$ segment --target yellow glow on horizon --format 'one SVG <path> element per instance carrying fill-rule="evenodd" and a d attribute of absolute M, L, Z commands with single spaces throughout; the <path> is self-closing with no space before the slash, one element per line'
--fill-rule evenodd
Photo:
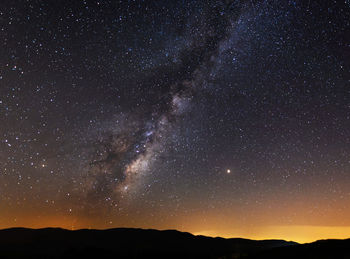
<path fill-rule="evenodd" d="M 130 222 L 129 216 L 121 217 L 117 220 L 113 220 L 113 225 L 108 220 L 107 224 L 103 219 L 96 218 L 92 220 L 81 215 L 65 214 L 48 215 L 39 217 L 32 211 L 25 214 L 14 212 L 8 215 L 5 212 L 0 218 L 0 229 L 15 227 L 42 228 L 49 227 L 59 227 L 69 229 L 80 229 L 84 228 L 103 229 L 123 227 L 130 228 L 159 229 L 163 230 L 170 229 L 175 229 L 180 231 L 193 233 L 195 235 L 230 238 L 244 238 L 256 240 L 275 239 L 282 239 L 288 241 L 294 241 L 300 243 L 308 243 L 323 239 L 346 239 L 350 238 L 350 222 L 346 219 L 336 218 L 330 215 L 327 222 L 323 225 L 299 224 L 291 225 L 275 223 L 268 219 L 278 219 L 288 213 L 280 209 L 280 214 L 274 214 L 269 211 L 259 211 L 259 221 L 254 217 L 247 217 L 258 213 L 247 208 L 245 214 L 241 215 L 232 211 L 221 210 L 218 214 L 217 209 L 191 215 L 192 216 L 185 215 L 177 217 L 175 222 L 165 222 L 162 224 L 152 218 L 144 218 L 138 222 Z M 335 221 L 342 222 L 343 226 L 335 226 L 330 225 Z M 313 221 L 316 222 L 320 218 L 314 214 Z M 292 211 L 300 211 L 297 207 Z M 295 217 L 295 221 L 302 221 Z M 12 218 L 9 215 L 13 215 L 17 216 Z M 327 220 L 323 217 L 322 222 Z M 230 217 L 226 215 L 236 215 Z M 300 217 L 305 214 L 300 214 Z"/>
<path fill-rule="evenodd" d="M 257 240 L 276 239 L 282 239 L 288 241 L 294 241 L 300 243 L 308 243 L 323 239 L 350 239 L 350 227 L 344 226 L 294 226 L 267 226 L 261 229 L 258 234 L 244 235 L 235 235 L 235 236 L 225 233 L 221 233 L 214 231 L 209 230 L 194 232 L 193 235 L 200 235 L 216 237 L 233 238 L 239 237 L 240 238 L 245 238 Z"/>

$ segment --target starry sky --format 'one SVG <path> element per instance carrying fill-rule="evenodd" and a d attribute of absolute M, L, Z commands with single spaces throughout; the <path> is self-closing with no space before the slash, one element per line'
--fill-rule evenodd
<path fill-rule="evenodd" d="M 155 1 L 127 0 L 75 1 L 1 0 L 0 8 L 0 228 L 22 226 L 34 228 L 56 226 L 72 229 L 89 228 L 135 227 L 179 230 L 214 236 L 256 238 L 281 238 L 303 242 L 324 238 L 350 238 L 350 2 L 346 0 L 333 1 L 253 0 L 169 0 Z"/>

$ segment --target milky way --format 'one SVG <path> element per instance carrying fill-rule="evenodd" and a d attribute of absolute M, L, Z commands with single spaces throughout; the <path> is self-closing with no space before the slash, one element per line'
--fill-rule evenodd
<path fill-rule="evenodd" d="M 227 36 L 237 25 L 237 14 L 242 7 L 241 2 L 216 3 L 213 9 L 208 9 L 202 12 L 200 18 L 193 24 L 189 24 L 190 29 L 183 32 L 187 44 L 178 50 L 178 56 L 183 57 L 177 62 L 181 64 L 176 72 L 176 77 L 170 84 L 166 82 L 162 86 L 165 90 L 149 111 L 151 114 L 141 114 L 147 119 L 135 118 L 135 114 L 139 117 L 140 110 L 126 115 L 127 118 L 133 118 L 133 123 L 137 120 L 137 125 L 116 125 L 108 129 L 107 134 L 103 131 L 98 143 L 98 147 L 95 152 L 98 158 L 94 158 L 87 171 L 88 185 L 88 192 L 95 192 L 99 187 L 103 197 L 112 192 L 116 194 L 113 199 L 124 198 L 131 192 L 135 193 L 135 190 L 144 177 L 152 173 L 152 165 L 157 162 L 157 158 L 168 151 L 167 142 L 179 120 L 190 108 L 192 100 L 197 93 L 205 90 L 211 77 L 215 76 L 218 60 L 223 53 L 228 40 Z M 196 36 L 189 36 L 194 32 Z M 219 23 L 217 17 L 221 17 Z M 98 149 L 102 146 L 102 150 Z"/>

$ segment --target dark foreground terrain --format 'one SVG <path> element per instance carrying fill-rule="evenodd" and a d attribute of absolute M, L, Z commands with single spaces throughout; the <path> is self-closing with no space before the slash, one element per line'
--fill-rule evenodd
<path fill-rule="evenodd" d="M 350 240 L 336 240 L 320 241 L 310 244 L 302 245 L 292 242 L 277 240 L 256 241 L 244 239 L 228 239 L 197 236 L 187 233 L 170 230 L 165 231 L 134 229 L 84 230 L 71 231 L 67 230 L 50 228 L 38 230 L 19 228 L 0 230 L 0 258 L 247 258 L 350 258 Z"/>

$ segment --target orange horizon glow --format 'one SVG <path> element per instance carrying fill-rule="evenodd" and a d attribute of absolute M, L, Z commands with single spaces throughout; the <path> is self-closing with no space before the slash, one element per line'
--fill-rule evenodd
<path fill-rule="evenodd" d="M 57 213 L 53 211 L 28 208 L 26 214 L 19 211 L 5 210 L 0 217 L 0 229 L 16 227 L 40 228 L 57 227 L 71 230 L 84 229 L 104 229 L 124 227 L 128 228 L 157 229 L 161 230 L 172 229 L 197 235 L 228 238 L 243 238 L 256 240 L 279 239 L 301 243 L 308 243 L 323 239 L 350 239 L 350 211 L 342 214 L 338 212 L 341 207 L 346 205 L 347 200 L 333 204 L 324 200 L 322 206 L 312 211 L 312 204 L 317 200 L 310 195 L 307 199 L 296 199 L 296 201 L 289 200 L 285 205 L 271 199 L 261 205 L 252 206 L 248 205 L 242 205 L 238 208 L 234 206 L 230 207 L 225 204 L 220 207 L 209 209 L 201 207 L 191 213 L 179 213 L 174 217 L 169 217 L 169 207 L 154 214 L 146 213 L 141 217 L 130 217 L 130 214 L 122 214 L 108 218 L 108 213 L 103 217 L 96 215 L 92 216 L 87 214 L 77 213 L 73 209 L 71 213 Z M 194 206 L 193 204 L 188 204 L 188 207 Z"/>
<path fill-rule="evenodd" d="M 225 233 L 217 233 L 214 231 L 204 231 L 192 233 L 195 235 L 201 235 L 213 237 L 234 238 L 244 238 L 256 240 L 261 240 L 280 239 L 288 241 L 293 241 L 302 244 L 307 243 L 311 243 L 319 240 L 330 239 L 350 239 L 350 227 L 323 226 L 269 226 L 264 228 L 256 234 L 248 235 L 233 236 L 229 234 Z"/>
<path fill-rule="evenodd" d="M 140 205 L 144 211 L 142 215 L 136 216 L 137 208 L 126 213 L 113 214 L 102 210 L 100 214 L 90 214 L 89 210 L 83 211 L 77 206 L 71 208 L 60 204 L 65 210 L 57 211 L 50 207 L 44 208 L 31 206 L 4 210 L 0 218 L 0 228 L 22 227 L 35 228 L 58 227 L 71 230 L 84 229 L 104 229 L 124 227 L 129 228 L 157 229 L 162 230 L 171 229 L 205 236 L 229 238 L 244 238 L 256 240 L 279 239 L 301 243 L 308 243 L 323 239 L 345 239 L 350 238 L 350 211 L 347 206 L 350 199 L 347 197 L 334 203 L 329 197 L 323 197 L 321 193 L 310 188 L 308 195 L 291 196 L 287 194 L 276 195 L 272 192 L 261 202 L 257 203 L 255 195 L 246 199 L 250 203 L 236 204 L 217 201 L 218 206 L 210 208 L 205 202 L 201 204 L 195 199 L 191 200 L 185 207 L 191 209 L 174 212 L 171 205 L 155 211 L 148 207 Z M 341 186 L 345 189 L 349 186 Z"/>
<path fill-rule="evenodd" d="M 342 226 L 321 226 L 299 225 L 280 226 L 276 225 L 266 226 L 258 228 L 257 229 L 256 233 L 249 233 L 244 229 L 236 229 L 231 231 L 203 230 L 179 229 L 172 227 L 166 228 L 162 228 L 139 226 L 133 226 L 111 226 L 110 228 L 130 228 L 153 229 L 163 230 L 174 229 L 183 232 L 188 232 L 198 236 L 198 235 L 211 237 L 232 238 L 242 238 L 254 240 L 277 240 L 293 241 L 301 244 L 314 242 L 318 240 L 331 239 L 350 239 L 350 227 Z M 81 224 L 72 224 L 77 220 L 68 219 L 64 222 L 58 223 L 60 219 L 55 219 L 44 220 L 40 223 L 27 224 L 23 225 L 19 224 L 7 225 L 0 226 L 2 229 L 15 228 L 19 227 L 35 229 L 48 228 L 61 228 L 69 230 L 90 229 L 97 229 L 101 230 L 110 229 L 106 227 L 97 227 Z"/>

